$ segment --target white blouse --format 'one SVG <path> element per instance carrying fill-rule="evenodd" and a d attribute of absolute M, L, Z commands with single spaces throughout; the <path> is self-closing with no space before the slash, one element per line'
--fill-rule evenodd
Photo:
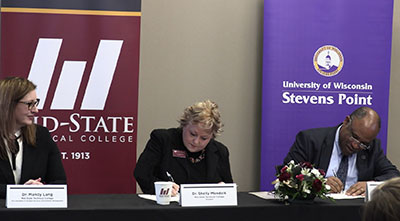
<path fill-rule="evenodd" d="M 12 155 L 9 149 L 8 147 L 7 149 L 8 157 L 10 162 L 10 166 L 13 172 L 14 176 L 15 184 L 19 184 L 21 176 L 22 167 L 23 153 L 23 141 L 22 136 L 17 140 L 19 145 L 19 150 L 16 156 L 15 162 L 16 164 L 16 168 L 17 169 L 13 170 L 12 165 Z M 21 135 L 21 131 L 20 130 L 16 132 L 15 135 L 17 137 Z M 6 144 L 7 146 L 7 143 Z"/>

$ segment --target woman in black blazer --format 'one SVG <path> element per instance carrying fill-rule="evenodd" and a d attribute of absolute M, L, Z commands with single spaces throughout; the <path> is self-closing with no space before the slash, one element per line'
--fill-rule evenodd
<path fill-rule="evenodd" d="M 37 185 L 50 184 L 66 184 L 66 175 L 61 160 L 60 152 L 50 135 L 48 129 L 33 123 L 34 117 L 38 112 L 38 108 L 39 100 L 36 95 L 36 86 L 30 81 L 26 79 L 17 77 L 10 77 L 0 81 L 0 181 L 0 197 L 4 198 L 6 194 L 6 184 L 13 184 Z"/>
<path fill-rule="evenodd" d="M 218 135 L 222 132 L 222 124 L 217 104 L 209 100 L 202 101 L 186 108 L 179 122 L 180 128 L 161 129 L 157 129 L 152 132 L 149 140 L 143 152 L 139 158 L 134 173 L 136 180 L 144 193 L 154 194 L 154 181 L 172 181 L 174 182 L 172 195 L 176 195 L 179 189 L 179 184 L 198 183 L 233 183 L 230 169 L 229 156 L 229 152 L 226 146 L 214 139 Z"/>

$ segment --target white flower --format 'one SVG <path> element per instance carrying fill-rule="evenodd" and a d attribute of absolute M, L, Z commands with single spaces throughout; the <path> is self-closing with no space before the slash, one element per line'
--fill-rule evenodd
<path fill-rule="evenodd" d="M 331 189 L 330 185 L 326 184 L 325 186 L 328 191 Z"/>
<path fill-rule="evenodd" d="M 314 168 L 311 170 L 311 173 L 318 177 L 320 176 L 320 174 L 319 170 L 318 170 Z"/>
<path fill-rule="evenodd" d="M 280 182 L 276 182 L 278 183 L 275 183 L 274 187 L 276 191 L 279 187 L 280 185 Z"/>
<path fill-rule="evenodd" d="M 308 194 L 312 193 L 311 192 L 307 187 L 307 185 L 303 185 L 303 189 L 302 187 L 303 190 L 302 191 Z"/>
<path fill-rule="evenodd" d="M 309 175 L 310 171 L 310 169 L 308 168 L 302 168 L 301 173 L 301 174 L 305 175 Z"/>

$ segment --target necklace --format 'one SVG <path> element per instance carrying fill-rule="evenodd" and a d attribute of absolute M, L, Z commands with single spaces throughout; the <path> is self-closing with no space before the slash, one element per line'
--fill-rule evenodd
<path fill-rule="evenodd" d="M 205 149 L 203 149 L 201 153 L 198 157 L 193 157 L 189 156 L 188 159 L 189 159 L 191 163 L 197 163 L 201 161 L 205 158 Z"/>

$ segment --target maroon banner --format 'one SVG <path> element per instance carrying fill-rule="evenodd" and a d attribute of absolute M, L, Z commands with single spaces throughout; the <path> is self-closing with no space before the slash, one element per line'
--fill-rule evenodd
<path fill-rule="evenodd" d="M 27 77 L 37 85 L 37 94 L 41 101 L 36 122 L 47 127 L 62 153 L 63 162 L 67 175 L 69 193 L 136 193 L 136 183 L 132 175 L 136 160 L 136 141 L 140 31 L 140 13 L 132 14 L 111 15 L 100 11 L 90 15 L 83 12 L 69 14 L 61 10 L 51 10 L 29 13 L 23 10 L 10 12 L 2 8 L 1 19 L 1 78 L 8 76 L 18 76 Z"/>

